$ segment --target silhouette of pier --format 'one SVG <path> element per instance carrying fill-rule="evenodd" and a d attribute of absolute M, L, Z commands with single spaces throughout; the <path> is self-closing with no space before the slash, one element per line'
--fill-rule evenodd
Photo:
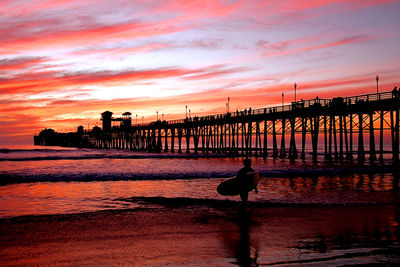
<path fill-rule="evenodd" d="M 400 96 L 397 90 L 386 92 L 328 99 L 322 99 L 318 98 L 294 102 L 290 104 L 258 109 L 251 109 L 221 114 L 166 121 L 160 120 L 145 124 L 131 124 L 130 113 L 124 113 L 123 119 L 114 119 L 111 112 L 102 113 L 103 129 L 98 128 L 86 132 L 81 129 L 76 133 L 67 133 L 52 140 L 46 133 L 35 137 L 35 144 L 42 145 L 57 145 L 111 149 L 128 149 L 137 151 L 181 153 L 223 153 L 235 155 L 254 156 L 295 159 L 299 157 L 304 159 L 309 152 L 313 158 L 322 153 L 326 159 L 351 159 L 355 157 L 362 162 L 367 156 L 370 160 L 383 159 L 385 153 L 391 153 L 394 162 L 399 162 L 399 118 Z M 122 121 L 121 127 L 111 127 L 111 121 Z"/>

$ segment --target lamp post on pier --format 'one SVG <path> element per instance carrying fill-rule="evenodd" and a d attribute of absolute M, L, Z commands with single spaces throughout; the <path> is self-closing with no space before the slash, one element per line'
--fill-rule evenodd
<path fill-rule="evenodd" d="M 188 117 L 187 114 L 187 104 L 186 107 L 186 119 Z"/>
<path fill-rule="evenodd" d="M 379 80 L 379 76 L 377 74 L 376 78 L 377 90 L 377 95 L 379 92 L 378 84 Z"/>
<path fill-rule="evenodd" d="M 284 109 L 284 94 L 282 91 L 282 113 Z"/>
<path fill-rule="evenodd" d="M 295 98 L 295 103 L 296 101 L 296 93 L 297 85 L 298 84 L 294 83 L 294 90 L 295 96 L 294 94 Z"/>

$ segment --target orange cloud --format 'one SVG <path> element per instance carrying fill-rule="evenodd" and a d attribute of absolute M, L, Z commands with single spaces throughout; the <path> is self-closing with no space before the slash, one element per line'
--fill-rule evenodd
<path fill-rule="evenodd" d="M 281 93 L 286 88 L 290 88 L 290 84 L 276 84 L 278 85 L 253 88 L 243 88 L 239 90 L 230 90 L 221 88 L 182 95 L 177 97 L 155 98 L 122 99 L 108 100 L 58 100 L 46 99 L 1 101 L 0 114 L 6 114 L 1 122 L 0 139 L 15 138 L 22 138 L 37 133 L 44 128 L 53 128 L 58 131 L 74 131 L 78 125 L 84 125 L 85 129 L 89 123 L 91 127 L 101 124 L 100 113 L 106 110 L 112 110 L 117 116 L 126 111 L 132 111 L 134 123 L 136 113 L 141 124 L 141 117 L 145 116 L 145 123 L 156 119 L 155 111 L 159 110 L 159 114 L 165 114 L 165 119 L 170 120 L 183 118 L 186 104 L 192 112 L 192 116 L 200 116 L 221 113 L 225 113 L 225 104 L 229 95 L 231 102 L 230 111 L 252 108 L 262 108 L 270 106 L 276 106 L 281 104 Z M 339 96 L 349 96 L 376 92 L 373 85 L 366 87 L 359 86 L 367 82 L 368 77 L 355 77 L 344 81 L 340 80 L 324 80 L 299 84 L 298 93 L 298 99 L 302 98 L 307 99 L 314 98 L 318 95 L 321 99 Z M 289 104 L 293 99 L 292 92 L 285 91 L 285 104 Z M 390 90 L 390 84 L 382 84 L 382 90 Z M 331 91 L 332 87 L 339 88 Z"/>

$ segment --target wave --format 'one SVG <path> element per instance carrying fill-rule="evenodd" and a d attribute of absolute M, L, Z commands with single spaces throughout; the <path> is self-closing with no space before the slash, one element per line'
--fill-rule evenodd
<path fill-rule="evenodd" d="M 115 199 L 114 201 L 120 201 L 132 203 L 137 203 L 143 205 L 150 205 L 171 206 L 175 207 L 196 206 L 204 206 L 217 208 L 220 207 L 236 207 L 241 204 L 240 199 L 236 200 L 224 199 L 188 198 L 190 197 L 164 197 L 158 196 L 156 197 L 136 197 Z M 260 208 L 279 207 L 303 207 L 336 206 L 366 206 L 382 204 L 382 205 L 395 204 L 399 201 L 387 201 L 387 200 L 380 202 L 373 201 L 355 202 L 348 201 L 338 202 L 312 202 L 305 199 L 295 202 L 266 200 L 248 201 L 248 207 Z"/>
<path fill-rule="evenodd" d="M 2 148 L 0 149 L 0 153 L 7 153 L 24 152 L 41 152 L 45 153 L 52 152 L 63 152 L 75 150 L 77 150 L 79 149 L 73 148 L 53 149 L 42 148 L 32 149 L 23 149 L 25 148 L 20 149 Z"/>
<path fill-rule="evenodd" d="M 186 170 L 182 172 L 175 171 L 167 172 L 160 170 L 154 171 L 133 173 L 121 172 L 100 172 L 86 173 L 78 172 L 62 173 L 58 172 L 46 173 L 14 173 L 0 172 L 0 185 L 4 185 L 16 183 L 51 182 L 81 182 L 104 181 L 129 181 L 152 180 L 176 180 L 181 179 L 186 180 L 197 179 L 230 178 L 235 176 L 237 172 L 233 170 L 209 171 L 211 170 L 198 171 L 200 170 L 192 171 Z M 281 170 L 276 169 L 272 170 L 258 170 L 262 179 L 275 178 L 294 178 L 298 177 L 307 178 L 313 177 L 317 178 L 322 176 L 327 177 L 356 174 L 359 175 L 368 175 L 390 173 L 394 174 L 399 172 L 399 168 L 391 166 L 363 166 L 365 167 L 339 168 L 322 168 L 306 169 L 300 168 Z"/>
<path fill-rule="evenodd" d="M 391 165 L 365 165 L 361 166 L 357 166 L 335 167 L 326 167 L 307 169 L 302 168 L 298 168 L 282 170 L 276 170 L 260 171 L 260 175 L 264 177 L 311 177 L 328 176 L 332 176 L 350 174 L 365 174 L 388 173 L 392 173 L 399 172 L 399 167 Z"/>
<path fill-rule="evenodd" d="M 236 173 L 230 172 L 207 172 L 201 173 L 197 172 L 189 173 L 159 173 L 137 174 L 112 173 L 92 174 L 42 174 L 38 175 L 32 174 L 0 174 L 0 185 L 4 185 L 16 183 L 48 182 L 81 182 L 104 181 L 127 181 L 150 180 L 166 180 L 189 179 L 219 178 L 231 178 Z"/>
<path fill-rule="evenodd" d="M 111 153 L 94 153 L 90 151 L 92 153 L 80 155 L 74 155 L 76 151 L 67 151 L 69 152 L 62 155 L 43 155 L 35 153 L 34 155 L 27 155 L 25 156 L 20 154 L 8 155 L 3 156 L 5 157 L 0 157 L 0 161 L 35 161 L 58 160 L 80 160 L 103 159 L 174 159 L 183 158 L 188 159 L 211 158 L 227 158 L 242 157 L 238 156 L 226 154 L 169 154 L 141 153 L 143 154 L 137 153 L 132 154 L 128 152 L 124 153 L 123 152 L 119 153 L 115 151 Z M 51 152 L 67 152 L 62 150 L 59 151 L 55 150 L 51 150 Z M 35 151 L 42 153 L 47 153 L 50 151 Z M 10 152 L 3 152 L 3 154 L 12 153 Z M 82 151 L 79 151 L 79 154 L 82 154 Z M 25 152 L 21 150 L 17 152 Z"/>

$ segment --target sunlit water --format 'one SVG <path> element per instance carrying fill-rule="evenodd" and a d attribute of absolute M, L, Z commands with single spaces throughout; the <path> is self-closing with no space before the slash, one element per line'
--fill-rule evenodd
<path fill-rule="evenodd" d="M 0 228 L 7 233 L 9 239 L 1 241 L 5 249 L 0 258 L 12 263 L 42 263 L 44 259 L 49 265 L 62 261 L 69 265 L 83 264 L 96 265 L 107 263 L 111 265 L 146 264 L 157 266 L 180 263 L 198 266 L 218 266 L 237 265 L 242 266 L 275 265 L 293 266 L 304 265 L 311 266 L 366 264 L 400 264 L 400 197 L 398 168 L 393 168 L 389 159 L 381 163 L 363 163 L 344 161 L 333 162 L 302 160 L 295 161 L 252 158 L 253 168 L 262 174 L 257 193 L 251 192 L 249 196 L 250 213 L 239 214 L 240 200 L 237 196 L 228 197 L 219 195 L 215 188 L 224 180 L 235 175 L 242 166 L 242 158 L 219 155 L 210 157 L 182 154 L 150 154 L 125 151 L 35 147 L 26 149 L 0 151 Z M 166 225 L 137 220 L 138 226 L 130 222 L 137 211 L 146 212 L 147 216 L 160 216 L 167 221 Z M 21 236 L 13 235 L 14 225 L 25 224 L 40 226 L 35 232 L 20 226 Z M 64 232 L 68 237 L 65 242 L 60 242 L 64 236 L 58 232 Z M 25 248 L 19 243 L 27 239 L 29 243 Z M 105 257 L 110 251 L 114 251 L 112 259 Z M 49 236 L 49 240 L 41 242 L 41 236 Z M 91 227 L 94 221 L 98 224 L 96 228 Z M 68 250 L 70 254 L 56 253 Z M 30 255 L 37 255 L 37 262 Z M 48 218 L 40 215 L 55 215 Z M 90 259 L 89 254 L 98 255 Z M 86 216 L 92 218 L 86 222 Z M 109 236 L 105 243 L 104 236 Z"/>
<path fill-rule="evenodd" d="M 230 201 L 239 201 L 238 197 L 227 197 L 217 194 L 216 187 L 226 178 L 234 176 L 242 166 L 242 158 L 238 157 L 177 154 L 152 154 L 115 150 L 78 149 L 68 148 L 48 148 L 39 147 L 31 149 L 4 150 L 0 152 L 0 197 L 0 217 L 4 218 L 13 216 L 75 213 L 108 209 L 129 209 L 156 205 L 154 198 L 159 197 L 160 204 L 168 199 L 172 199 Z M 398 172 L 389 165 L 365 163 L 361 164 L 345 161 L 341 162 L 307 161 L 298 160 L 294 161 L 252 158 L 253 168 L 260 173 L 262 178 L 258 187 L 259 194 L 251 193 L 249 201 L 266 204 L 303 205 L 310 204 L 333 205 L 372 204 L 398 203 Z"/>

